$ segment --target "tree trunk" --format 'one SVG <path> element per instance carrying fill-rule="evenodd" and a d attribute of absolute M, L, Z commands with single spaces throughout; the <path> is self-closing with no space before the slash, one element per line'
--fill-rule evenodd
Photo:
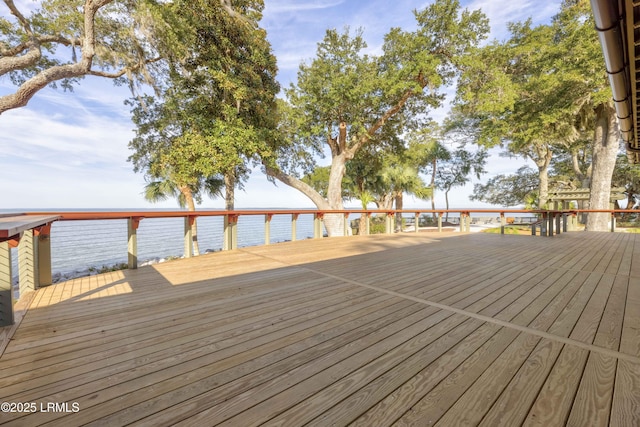
<path fill-rule="evenodd" d="M 343 210 L 342 187 L 342 181 L 346 171 L 347 156 L 343 153 L 332 157 L 332 162 L 329 179 L 327 195 L 328 209 L 335 210 Z M 323 216 L 325 228 L 329 237 L 340 236 L 344 236 L 344 224 L 345 218 L 343 214 L 327 214 Z"/>
<path fill-rule="evenodd" d="M 539 209 L 547 209 L 548 199 L 549 198 L 548 191 L 549 182 L 548 171 L 548 166 L 542 166 L 544 167 L 539 167 L 538 171 L 539 177 Z"/>
<path fill-rule="evenodd" d="M 445 222 L 448 222 L 449 206 L 448 194 L 450 190 L 450 188 L 447 188 L 445 192 L 445 201 L 447 213 L 446 211 L 445 216 Z"/>
<path fill-rule="evenodd" d="M 431 200 L 431 204 L 432 210 L 435 210 L 435 183 L 436 175 L 437 159 L 433 159 L 432 164 L 432 174 L 431 178 L 430 187 L 432 191 Z M 433 216 L 433 220 L 436 221 L 437 219 L 437 215 L 434 211 L 432 215 Z"/>
<path fill-rule="evenodd" d="M 225 191 L 225 210 L 230 211 L 234 210 L 235 196 L 235 187 L 236 181 L 234 172 L 229 172 L 224 175 Z"/>
<path fill-rule="evenodd" d="M 594 134 L 593 157 L 593 168 L 592 172 L 589 205 L 589 209 L 610 209 L 610 199 L 611 181 L 619 148 L 619 142 L 615 111 L 610 103 L 599 105 L 596 111 L 596 125 Z M 585 231 L 608 231 L 608 224 L 611 218 L 610 213 L 588 213 Z"/>
<path fill-rule="evenodd" d="M 359 227 L 358 234 L 361 235 L 365 235 L 366 233 L 368 217 L 368 214 L 364 213 L 362 213 L 359 220 Z"/>
<path fill-rule="evenodd" d="M 402 210 L 403 208 L 403 192 L 401 191 L 396 193 L 395 198 L 395 206 L 396 210 Z M 397 232 L 401 232 L 402 230 L 402 213 L 398 212 L 395 216 L 395 231 Z"/>
<path fill-rule="evenodd" d="M 179 189 L 182 194 L 183 194 L 188 210 L 192 212 L 196 210 L 193 195 L 191 189 L 187 186 L 180 186 Z M 193 223 L 191 227 L 193 246 L 193 251 L 195 256 L 198 256 L 200 254 L 199 250 L 199 246 L 197 236 L 197 219 L 194 219 Z"/>
<path fill-rule="evenodd" d="M 535 161 L 538 168 L 539 185 L 538 198 L 538 205 L 539 209 L 548 209 L 549 187 L 549 183 L 548 170 L 553 154 L 552 150 L 547 145 L 542 145 L 537 148 L 536 151 L 538 155 Z"/>

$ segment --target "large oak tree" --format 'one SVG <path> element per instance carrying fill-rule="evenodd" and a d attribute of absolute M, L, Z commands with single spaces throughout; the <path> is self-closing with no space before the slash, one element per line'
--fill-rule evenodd
<path fill-rule="evenodd" d="M 459 60 L 488 33 L 488 21 L 480 11 L 461 10 L 458 0 L 438 0 L 423 11 L 414 11 L 418 29 L 409 32 L 395 27 L 386 35 L 380 57 L 362 53 L 366 46 L 361 31 L 352 36 L 348 31 L 328 30 L 323 41 L 318 44 L 316 58 L 309 63 L 300 65 L 297 83 L 287 91 L 287 105 L 281 112 L 283 137 L 279 144 L 278 157 L 265 159 L 266 172 L 272 177 L 303 192 L 319 209 L 342 209 L 342 183 L 347 163 L 365 146 L 382 144 L 385 139 L 380 134 L 394 129 L 400 133 L 411 121 L 423 116 L 431 109 L 441 105 L 444 98 L 441 89 L 453 83 L 458 73 Z M 314 153 L 321 156 L 326 150 L 332 158 L 326 197 L 298 178 L 314 167 Z M 342 234 L 343 215 L 325 215 L 325 226 L 330 236 Z"/>

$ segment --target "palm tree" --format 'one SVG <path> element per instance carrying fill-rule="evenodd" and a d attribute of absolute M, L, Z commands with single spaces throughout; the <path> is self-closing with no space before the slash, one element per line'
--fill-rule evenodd
<path fill-rule="evenodd" d="M 386 199 L 395 202 L 395 210 L 403 210 L 403 197 L 404 193 L 412 194 L 418 198 L 426 200 L 432 197 L 433 191 L 423 180 L 420 176 L 417 168 L 410 166 L 397 163 L 388 165 L 382 170 L 381 176 L 383 181 L 386 185 Z M 401 213 L 396 213 L 396 223 L 395 227 L 396 231 L 401 231 L 402 225 L 402 217 Z"/>
<path fill-rule="evenodd" d="M 180 207 L 184 209 L 185 207 L 190 211 L 195 211 L 195 206 L 196 202 L 200 203 L 203 194 L 213 198 L 222 196 L 225 185 L 224 178 L 217 176 L 213 176 L 207 178 L 199 179 L 196 185 L 181 185 L 167 177 L 158 177 L 154 180 L 150 181 L 145 185 L 144 194 L 145 199 L 153 203 L 159 202 L 172 198 L 176 198 Z M 200 254 L 197 236 L 197 223 L 195 219 L 191 227 L 193 242 L 193 251 L 196 256 Z"/>
<path fill-rule="evenodd" d="M 359 200 L 361 201 L 362 209 L 366 211 L 368 204 L 375 201 L 375 197 L 368 191 L 364 190 L 366 191 L 361 191 L 358 195 Z M 360 217 L 359 224 L 359 234 L 362 235 L 366 234 L 367 230 L 368 220 L 368 214 L 362 213 Z"/>

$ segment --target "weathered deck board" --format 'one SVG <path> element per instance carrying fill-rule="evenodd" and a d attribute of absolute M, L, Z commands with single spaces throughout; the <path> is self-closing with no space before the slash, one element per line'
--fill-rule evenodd
<path fill-rule="evenodd" d="M 9 425 L 230 425 L 443 425 L 637 425 L 640 418 L 640 237 L 634 234 L 586 233 L 574 232 L 550 238 L 469 234 L 415 234 L 310 240 L 212 254 L 129 271 L 114 272 L 70 281 L 35 291 L 28 310 L 0 360 L 0 402 L 77 402 L 80 412 L 1 413 L 0 422 Z"/>

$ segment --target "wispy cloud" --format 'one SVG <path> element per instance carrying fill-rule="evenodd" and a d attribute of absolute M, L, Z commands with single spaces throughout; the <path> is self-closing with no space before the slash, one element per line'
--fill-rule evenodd
<path fill-rule="evenodd" d="M 279 13 L 285 13 L 305 11 L 315 11 L 334 7 L 345 3 L 345 0 L 323 1 L 319 0 L 313 1 L 280 0 L 279 0 L 267 1 L 265 6 L 264 15 Z"/>
<path fill-rule="evenodd" d="M 473 0 L 465 6 L 473 10 L 480 9 L 489 17 L 491 28 L 490 39 L 504 40 L 508 35 L 507 24 L 509 23 L 520 22 L 530 18 L 536 24 L 548 22 L 553 16 L 559 12 L 560 5 L 560 1 L 518 0 L 520 1 L 506 0 Z"/>

